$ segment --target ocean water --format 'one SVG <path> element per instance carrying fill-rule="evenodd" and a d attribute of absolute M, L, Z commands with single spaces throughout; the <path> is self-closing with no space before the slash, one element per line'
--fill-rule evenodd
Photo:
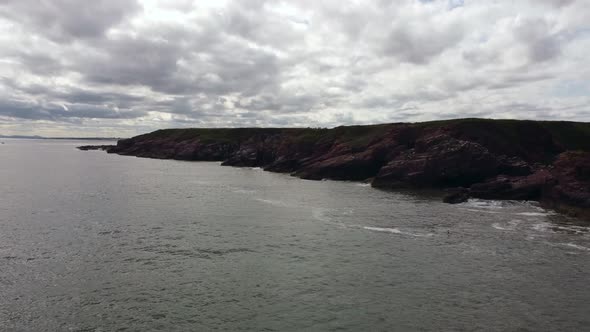
<path fill-rule="evenodd" d="M 438 193 L 387 192 L 354 182 L 310 181 L 249 168 L 220 167 L 219 163 L 142 159 L 74 149 L 89 142 L 36 140 L 5 140 L 0 149 L 0 331 L 474 331 L 581 331 L 590 329 L 590 224 L 544 210 L 533 203 L 473 200 L 459 205 L 442 204 Z"/>

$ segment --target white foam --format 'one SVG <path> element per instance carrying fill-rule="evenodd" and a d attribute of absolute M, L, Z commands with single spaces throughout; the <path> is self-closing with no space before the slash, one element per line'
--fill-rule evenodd
<path fill-rule="evenodd" d="M 501 224 L 497 223 L 493 223 L 492 226 L 494 228 L 500 230 L 512 230 L 512 229 L 505 227 L 499 225 Z"/>
<path fill-rule="evenodd" d="M 470 199 L 466 202 L 461 205 L 472 207 L 474 208 L 489 209 L 501 209 L 505 203 L 506 202 L 494 200 L 471 199 Z"/>
<path fill-rule="evenodd" d="M 326 215 L 326 212 L 329 210 L 322 208 L 312 208 L 312 217 L 317 220 L 329 222 L 330 221 L 332 221 L 331 218 Z"/>
<path fill-rule="evenodd" d="M 558 243 L 561 245 L 577 249 L 579 250 L 590 251 L 590 248 L 579 245 L 572 243 Z"/>
<path fill-rule="evenodd" d="M 590 233 L 590 228 L 582 226 L 568 225 L 558 225 L 547 222 L 538 223 L 531 226 L 534 231 L 541 232 L 554 232 L 552 233 L 561 232 L 569 232 L 585 236 L 585 235 Z"/>
<path fill-rule="evenodd" d="M 284 201 L 278 200 L 272 200 L 259 198 L 255 198 L 255 200 L 260 202 L 275 206 L 286 207 L 291 207 L 292 205 Z"/>
<path fill-rule="evenodd" d="M 475 212 L 485 213 L 492 214 L 497 214 L 501 212 L 495 211 L 484 210 L 480 210 L 474 209 L 464 208 L 463 210 Z"/>
<path fill-rule="evenodd" d="M 516 213 L 516 215 L 529 216 L 546 216 L 551 214 L 547 212 L 519 212 L 521 213 Z"/>
<path fill-rule="evenodd" d="M 580 234 L 584 234 L 590 232 L 590 227 L 571 225 L 557 225 L 559 226 L 555 226 L 555 228 L 566 231 L 573 232 Z"/>
<path fill-rule="evenodd" d="M 532 225 L 533 230 L 541 232 L 546 232 L 550 224 L 548 223 L 537 223 Z"/>
<path fill-rule="evenodd" d="M 501 230 L 511 231 L 516 229 L 517 227 L 522 221 L 517 219 L 515 219 L 503 225 L 499 223 L 494 223 L 493 222 L 492 227 L 496 229 Z"/>
<path fill-rule="evenodd" d="M 401 231 L 400 229 L 396 228 L 384 228 L 380 227 L 362 226 L 362 228 L 371 231 L 380 232 L 384 232 L 396 234 L 405 235 L 416 237 L 429 237 L 433 235 L 434 234 L 419 234 Z"/>
<path fill-rule="evenodd" d="M 395 228 L 385 228 L 375 227 L 363 226 L 364 229 L 373 231 L 382 232 L 386 232 L 398 234 L 402 234 L 402 233 L 399 229 Z"/>
<path fill-rule="evenodd" d="M 232 191 L 235 193 L 244 194 L 252 194 L 256 192 L 255 190 L 238 189 Z"/>
<path fill-rule="evenodd" d="M 372 185 L 369 183 L 356 183 L 357 186 L 365 187 L 369 187 Z"/>

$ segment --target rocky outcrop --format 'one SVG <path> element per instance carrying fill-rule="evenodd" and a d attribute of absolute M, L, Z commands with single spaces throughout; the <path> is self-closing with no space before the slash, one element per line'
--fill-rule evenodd
<path fill-rule="evenodd" d="M 79 149 L 84 151 L 95 150 L 106 150 L 110 149 L 114 147 L 113 145 L 86 145 L 77 147 Z"/>
<path fill-rule="evenodd" d="M 370 180 L 374 188 L 443 188 L 451 189 L 444 201 L 451 203 L 461 202 L 471 197 L 493 199 L 537 200 L 548 206 L 577 215 L 585 215 L 585 211 L 590 211 L 590 123 L 462 119 L 458 120 L 425 123 L 338 127 L 333 129 L 292 128 L 182 129 L 163 130 L 118 141 L 117 146 L 83 146 L 82 150 L 101 149 L 111 153 L 151 158 L 205 161 L 221 161 L 223 165 L 261 167 L 268 171 L 289 173 L 302 178 L 315 180 L 326 179 L 362 181 Z"/>
<path fill-rule="evenodd" d="M 545 188 L 545 191 L 540 199 L 545 205 L 567 213 L 573 215 L 586 218 L 590 221 L 590 152 L 567 152 L 560 154 L 551 168 L 551 174 L 553 178 L 553 182 Z"/>
<path fill-rule="evenodd" d="M 517 176 L 499 175 L 484 182 L 473 184 L 470 189 L 470 196 L 478 198 L 489 199 L 527 200 L 539 200 L 547 187 L 553 185 L 554 179 L 551 173 L 548 169 L 540 169 L 539 171 L 527 176 Z"/>
<path fill-rule="evenodd" d="M 463 186 L 478 182 L 498 173 L 499 162 L 497 157 L 492 154 L 483 146 L 477 143 L 456 139 L 445 133 L 434 132 L 416 140 L 414 147 L 400 153 L 380 169 L 373 182 L 374 187 L 395 187 L 400 186 L 423 187 L 436 187 Z"/>
<path fill-rule="evenodd" d="M 469 193 L 469 189 L 461 187 L 457 188 L 447 189 L 448 194 L 444 196 L 443 201 L 444 202 L 450 204 L 457 204 L 465 202 L 469 199 L 470 195 Z"/>

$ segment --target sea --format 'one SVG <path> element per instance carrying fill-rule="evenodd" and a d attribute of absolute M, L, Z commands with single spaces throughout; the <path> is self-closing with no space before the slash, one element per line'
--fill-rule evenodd
<path fill-rule="evenodd" d="M 440 192 L 383 191 L 358 182 L 310 181 L 253 168 L 223 167 L 220 163 L 147 159 L 75 149 L 80 145 L 106 142 L 4 139 L 0 149 L 0 331 L 590 331 L 590 222 L 566 217 L 531 202 L 471 200 L 459 205 L 443 204 Z"/>

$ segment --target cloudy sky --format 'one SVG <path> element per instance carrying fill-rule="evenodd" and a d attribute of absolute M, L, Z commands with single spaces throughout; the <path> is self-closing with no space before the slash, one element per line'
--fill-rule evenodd
<path fill-rule="evenodd" d="M 178 127 L 320 126 L 426 120 L 465 117 L 580 120 L 590 121 L 590 7 L 588 0 L 419 0 L 374 1 L 310 0 L 287 1 L 117 0 L 0 0 L 0 134 L 36 134 L 52 136 L 128 136 L 161 128 Z"/>

